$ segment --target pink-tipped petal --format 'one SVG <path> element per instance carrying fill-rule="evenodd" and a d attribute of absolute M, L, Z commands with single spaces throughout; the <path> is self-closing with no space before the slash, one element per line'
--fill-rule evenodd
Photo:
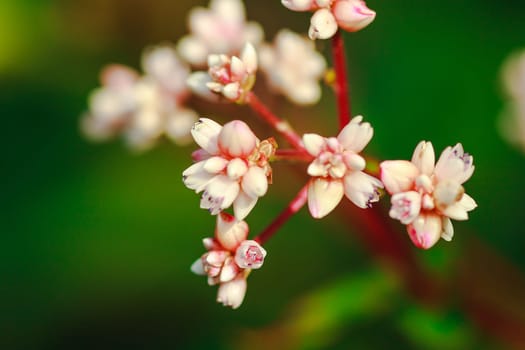
<path fill-rule="evenodd" d="M 257 139 L 255 135 L 248 126 L 247 124 L 239 120 L 234 120 L 224 125 L 218 136 L 218 145 L 222 152 L 232 157 L 245 157 L 251 154 L 256 147 Z"/>
<path fill-rule="evenodd" d="M 419 174 L 419 170 L 415 165 L 408 161 L 402 160 L 396 160 L 394 161 L 384 161 L 380 164 L 381 174 L 381 179 L 387 191 L 391 194 L 408 191 L 412 188 L 414 181 Z"/>
<path fill-rule="evenodd" d="M 255 241 L 251 240 L 246 240 L 240 244 L 235 254 L 235 261 L 237 265 L 241 268 L 259 269 L 262 266 L 267 253 L 265 249 L 261 245 Z"/>
<path fill-rule="evenodd" d="M 314 218 L 319 219 L 330 213 L 338 204 L 342 198 L 344 193 L 344 187 L 342 181 L 337 180 L 333 181 L 321 178 L 313 178 L 308 185 L 308 205 L 310 213 Z"/>
<path fill-rule="evenodd" d="M 410 224 L 407 226 L 407 230 L 410 237 L 413 242 L 418 248 L 427 249 L 431 248 L 440 238 L 443 230 L 442 221 L 441 217 L 439 215 L 429 214 L 423 214 L 418 217 Z"/>
<path fill-rule="evenodd" d="M 339 27 L 347 31 L 354 32 L 361 30 L 367 26 L 375 19 L 376 13 L 367 7 L 364 1 L 360 0 L 339 0 L 334 3 L 332 10 L 335 18 Z"/>
<path fill-rule="evenodd" d="M 391 198 L 392 207 L 391 208 L 389 214 L 391 218 L 399 220 L 402 224 L 409 224 L 417 218 L 420 212 L 421 206 L 421 196 L 418 192 L 412 191 L 408 191 L 394 194 Z"/>
<path fill-rule="evenodd" d="M 233 252 L 237 248 L 239 244 L 247 238 L 249 231 L 249 227 L 245 221 L 239 221 L 233 216 L 227 213 L 221 212 L 217 217 L 217 222 L 216 227 L 215 236 L 218 242 L 226 249 Z"/>
<path fill-rule="evenodd" d="M 283 5 L 289 9 L 295 11 L 306 11 L 311 10 L 316 8 L 315 0 L 281 0 L 282 5 Z"/>

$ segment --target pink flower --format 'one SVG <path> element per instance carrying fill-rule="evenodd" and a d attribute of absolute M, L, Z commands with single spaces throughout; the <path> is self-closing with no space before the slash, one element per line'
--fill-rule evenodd
<path fill-rule="evenodd" d="M 255 82 L 257 67 L 257 54 L 253 46 L 247 42 L 239 58 L 235 56 L 230 57 L 223 54 L 215 54 L 208 56 L 208 64 L 209 68 L 208 73 L 202 72 L 196 72 L 191 75 L 187 81 L 188 85 L 196 94 L 209 99 L 215 99 L 214 94 L 218 94 L 233 102 L 243 103 L 247 94 L 252 88 Z"/>
<path fill-rule="evenodd" d="M 353 32 L 361 30 L 372 22 L 375 18 L 376 13 L 368 8 L 363 0 L 281 0 L 282 4 L 289 9 L 296 11 L 313 11 L 314 15 L 312 16 L 309 31 L 309 35 L 312 40 L 317 39 L 327 39 L 332 37 L 336 32 L 339 27 L 347 31 Z"/>
<path fill-rule="evenodd" d="M 271 168 L 268 161 L 275 151 L 276 145 L 272 139 L 260 142 L 250 129 L 244 122 L 237 120 L 232 121 L 222 126 L 209 119 L 203 118 L 192 128 L 192 134 L 196 142 L 202 149 L 195 154 L 198 161 L 183 172 L 183 180 L 185 185 L 198 193 L 203 192 L 200 204 L 201 208 L 209 210 L 211 214 L 215 215 L 232 205 L 235 216 L 238 220 L 244 219 L 254 207 L 258 199 L 266 193 L 271 175 Z"/>
<path fill-rule="evenodd" d="M 310 181 L 308 188 L 308 204 L 311 215 L 315 218 L 322 218 L 331 212 L 337 205 L 344 195 L 357 206 L 361 208 L 366 208 L 380 199 L 378 189 L 383 187 L 382 183 L 377 179 L 363 172 L 365 168 L 365 161 L 359 154 L 372 138 L 373 130 L 369 123 L 362 123 L 362 116 L 357 116 L 346 126 L 341 131 L 337 137 L 325 138 L 315 134 L 307 134 L 303 135 L 303 141 L 308 153 L 315 157 L 314 161 L 310 164 L 307 170 L 308 174 L 313 177 Z"/>
<path fill-rule="evenodd" d="M 256 46 L 262 41 L 264 34 L 260 25 L 254 22 L 246 22 L 244 6 L 242 0 L 210 0 L 209 9 L 200 7 L 195 8 L 190 12 L 189 19 L 189 27 L 191 34 L 182 38 L 179 42 L 178 47 L 179 54 L 189 63 L 196 66 L 202 66 L 206 64 L 207 57 L 211 54 L 237 55 L 246 42 L 251 42 Z"/>
<path fill-rule="evenodd" d="M 467 212 L 472 210 L 477 206 L 474 200 L 466 194 L 462 186 L 471 176 L 474 170 L 473 157 L 463 151 L 463 147 L 459 143 L 453 147 L 447 147 L 442 153 L 437 163 L 434 166 L 435 156 L 431 142 L 421 141 L 416 148 L 411 161 L 398 160 L 394 161 L 385 161 L 380 164 L 381 172 L 381 178 L 387 191 L 392 194 L 390 216 L 406 225 L 410 237 L 417 247 L 427 249 L 431 247 L 441 238 L 450 241 L 453 236 L 453 227 L 450 219 L 459 220 L 468 220 Z"/>
<path fill-rule="evenodd" d="M 286 96 L 291 102 L 301 105 L 307 105 L 317 103 L 321 96 L 321 89 L 319 85 L 319 80 L 323 78 L 326 66 L 325 59 L 320 53 L 316 51 L 313 42 L 307 38 L 297 34 L 289 30 L 285 29 L 279 32 L 276 37 L 273 45 L 264 45 L 260 47 L 260 62 L 261 68 L 265 73 L 272 88 Z"/>
<path fill-rule="evenodd" d="M 90 111 L 82 122 L 82 128 L 86 135 L 95 140 L 104 140 L 121 134 L 132 149 L 143 150 L 152 147 L 161 135 L 165 134 L 178 144 L 184 144 L 190 141 L 190 129 L 197 119 L 196 112 L 183 106 L 189 94 L 189 88 L 184 84 L 189 74 L 189 68 L 177 58 L 175 50 L 170 46 L 166 45 L 146 49 L 142 58 L 142 63 L 145 74 L 141 76 L 135 71 L 130 68 L 119 65 L 111 65 L 103 70 L 101 78 L 102 87 L 98 88 L 91 94 L 89 103 Z"/>
<path fill-rule="evenodd" d="M 217 217 L 217 224 L 214 238 L 204 238 L 203 243 L 208 252 L 201 256 L 190 268 L 195 274 L 208 276 L 208 285 L 219 285 L 217 301 L 236 309 L 242 304 L 246 291 L 247 284 L 246 279 L 251 270 L 262 267 L 267 252 L 256 241 L 246 240 L 249 230 L 247 223 L 243 221 L 238 221 L 232 216 L 226 213 L 220 213 Z"/>

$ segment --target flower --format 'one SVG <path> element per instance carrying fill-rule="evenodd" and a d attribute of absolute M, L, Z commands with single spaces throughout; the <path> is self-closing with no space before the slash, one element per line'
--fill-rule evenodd
<path fill-rule="evenodd" d="M 291 101 L 300 105 L 306 105 L 313 104 L 319 101 L 321 94 L 321 89 L 319 85 L 319 81 L 323 76 L 326 66 L 326 62 L 323 56 L 315 50 L 315 47 L 310 40 L 289 30 L 285 29 L 278 32 L 273 45 L 262 45 L 259 50 L 260 62 L 261 68 L 266 75 L 270 85 L 273 89 L 283 94 Z"/>
<path fill-rule="evenodd" d="M 197 162 L 183 172 L 183 182 L 189 188 L 194 190 L 198 193 L 202 192 L 200 207 L 208 210 L 213 216 L 232 205 L 235 216 L 238 220 L 244 219 L 254 207 L 258 199 L 266 193 L 272 172 L 268 160 L 275 153 L 276 145 L 272 138 L 261 142 L 244 122 L 237 120 L 231 121 L 223 126 L 207 118 L 201 118 L 194 126 L 191 132 L 196 142 L 202 148 L 194 154 Z"/>
<path fill-rule="evenodd" d="M 372 22 L 375 18 L 376 13 L 368 8 L 363 0 L 281 0 L 283 5 L 293 11 L 313 11 L 314 15 L 312 16 L 309 31 L 309 36 L 312 40 L 319 39 L 327 39 L 332 37 L 336 32 L 339 27 L 346 31 L 353 32 L 361 30 Z"/>
<path fill-rule="evenodd" d="M 474 170 L 473 157 L 464 151 L 460 142 L 453 147 L 447 147 L 442 153 L 437 163 L 434 165 L 435 159 L 434 150 L 431 142 L 421 141 L 416 148 L 410 162 L 403 160 L 385 161 L 380 164 L 381 172 L 381 178 L 387 191 L 392 195 L 391 202 L 390 216 L 406 225 L 410 237 L 418 248 L 429 249 L 441 238 L 450 241 L 453 236 L 453 227 L 450 219 L 459 220 L 467 220 L 469 211 L 473 210 L 477 205 L 471 197 L 465 193 L 462 184 L 470 178 Z"/>
<path fill-rule="evenodd" d="M 257 54 L 254 47 L 248 42 L 244 47 L 241 53 L 240 58 L 235 56 L 230 57 L 223 54 L 213 54 L 208 57 L 208 63 L 209 69 L 207 74 L 204 72 L 196 72 L 191 75 L 187 81 L 188 85 L 196 94 L 209 99 L 215 99 L 215 94 L 219 94 L 231 101 L 239 103 L 243 103 L 248 93 L 254 85 L 257 68 Z"/>
<path fill-rule="evenodd" d="M 344 195 L 357 206 L 361 208 L 367 208 L 380 199 L 378 189 L 383 187 L 382 183 L 377 179 L 363 172 L 365 168 L 365 161 L 359 154 L 372 138 L 373 130 L 369 123 L 362 123 L 362 116 L 357 116 L 343 128 L 337 137 L 325 138 L 316 134 L 304 134 L 303 139 L 306 150 L 315 158 L 309 166 L 307 172 L 312 177 L 308 186 L 308 204 L 311 215 L 315 218 L 322 218 L 331 212 L 337 205 Z"/>
<path fill-rule="evenodd" d="M 257 45 L 262 41 L 264 34 L 261 26 L 254 22 L 246 22 L 244 5 L 241 0 L 210 0 L 209 9 L 200 7 L 195 8 L 190 12 L 189 19 L 189 27 L 191 34 L 184 37 L 180 40 L 177 48 L 179 53 L 186 61 L 195 66 L 202 66 L 206 64 L 207 57 L 211 54 L 218 54 L 233 55 L 238 54 L 247 41 Z"/>
<path fill-rule="evenodd" d="M 142 59 L 142 63 L 145 74 L 141 76 L 133 69 L 120 65 L 110 65 L 103 70 L 101 76 L 101 86 L 92 93 L 89 100 L 89 111 L 82 121 L 82 128 L 86 135 L 95 140 L 105 140 L 117 135 L 122 134 L 130 147 L 139 150 L 144 150 L 153 146 L 158 137 L 165 134 L 178 144 L 184 144 L 188 142 L 191 128 L 197 118 L 196 112 L 183 106 L 190 93 L 184 82 L 189 74 L 189 68 L 177 58 L 175 50 L 168 45 L 145 49 Z"/>
<path fill-rule="evenodd" d="M 500 117 L 500 131 L 502 135 L 507 141 L 525 151 L 525 50 L 514 53 L 504 62 L 501 73 L 502 84 L 506 97 L 507 101 Z"/>
<path fill-rule="evenodd" d="M 217 223 L 214 238 L 204 238 L 203 243 L 207 252 L 194 262 L 190 269 L 196 274 L 208 276 L 208 285 L 219 285 L 217 297 L 217 301 L 236 310 L 242 303 L 246 292 L 247 284 L 246 279 L 252 269 L 256 269 L 261 267 L 264 261 L 266 254 L 266 250 L 255 241 L 250 240 L 246 240 L 249 231 L 249 227 L 245 221 L 238 221 L 231 215 L 222 212 L 217 217 Z"/>

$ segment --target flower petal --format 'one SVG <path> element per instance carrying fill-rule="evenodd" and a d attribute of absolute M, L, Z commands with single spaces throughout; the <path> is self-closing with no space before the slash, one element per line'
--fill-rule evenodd
<path fill-rule="evenodd" d="M 442 221 L 441 217 L 439 215 L 429 214 L 422 214 L 414 220 L 411 224 L 407 225 L 407 230 L 410 237 L 413 242 L 418 248 L 427 249 L 431 248 L 440 238 L 443 230 Z"/>
<path fill-rule="evenodd" d="M 255 166 L 251 166 L 243 177 L 241 185 L 243 190 L 248 196 L 257 198 L 262 196 L 266 194 L 268 187 L 268 182 L 267 177 L 265 172 L 262 168 Z"/>
<path fill-rule="evenodd" d="M 308 153 L 315 157 L 316 156 L 320 153 L 322 149 L 325 144 L 325 138 L 319 135 L 311 133 L 307 134 L 304 134 L 302 138 L 303 140 L 304 145 Z"/>
<path fill-rule="evenodd" d="M 325 8 L 321 8 L 315 12 L 311 19 L 310 23 L 310 27 L 308 33 L 309 37 L 313 40 L 318 39 L 327 39 L 332 37 L 336 33 L 338 26 L 335 19 L 333 15 L 329 10 Z"/>
<path fill-rule="evenodd" d="M 199 258 L 192 264 L 190 268 L 192 272 L 198 275 L 206 275 L 206 273 L 204 270 L 203 264 L 202 262 L 202 258 Z"/>
<path fill-rule="evenodd" d="M 416 178 L 419 174 L 419 170 L 415 165 L 408 161 L 402 160 L 397 160 L 393 161 L 384 161 L 380 163 L 381 175 L 381 179 L 387 191 L 391 194 L 402 192 L 405 192 L 412 189 Z"/>
<path fill-rule="evenodd" d="M 318 219 L 323 217 L 330 213 L 338 204 L 342 198 L 344 193 L 344 189 L 342 181 L 332 181 L 321 178 L 313 178 L 308 185 L 308 205 L 310 213 L 313 217 Z"/>
<path fill-rule="evenodd" d="M 247 284 L 246 280 L 243 276 L 239 276 L 233 280 L 225 283 L 221 283 L 218 290 L 217 298 L 217 302 L 221 303 L 225 306 L 231 307 L 234 309 L 238 308 L 242 303 L 246 294 Z"/>
<path fill-rule="evenodd" d="M 373 129 L 370 124 L 366 122 L 362 124 L 363 116 L 356 116 L 342 129 L 337 138 L 339 142 L 343 145 L 345 149 L 357 153 L 361 152 L 371 139 L 373 135 Z"/>
<path fill-rule="evenodd" d="M 242 220 L 249 214 L 256 204 L 258 200 L 258 197 L 251 197 L 246 194 L 242 191 L 240 191 L 239 194 L 233 204 L 233 209 L 235 216 L 237 220 Z"/>
<path fill-rule="evenodd" d="M 442 222 L 443 227 L 443 231 L 441 235 L 441 238 L 448 242 L 452 240 L 454 233 L 453 225 L 452 224 L 451 220 L 447 217 L 443 217 Z"/>
<path fill-rule="evenodd" d="M 347 31 L 353 32 L 361 30 L 367 26 L 375 19 L 376 13 L 367 7 L 364 1 L 360 0 L 340 0 L 335 2 L 332 8 L 332 11 L 339 27 Z"/>
<path fill-rule="evenodd" d="M 217 216 L 217 220 L 215 233 L 215 237 L 220 244 L 226 249 L 233 252 L 238 246 L 242 242 L 247 238 L 249 231 L 248 224 L 244 221 L 239 221 L 233 216 L 226 213 L 222 212 Z"/>
<path fill-rule="evenodd" d="M 391 218 L 399 220 L 402 224 L 410 224 L 419 215 L 421 208 L 421 196 L 418 192 L 412 191 L 407 192 L 403 192 L 394 194 L 391 198 L 392 207 L 391 208 L 389 214 Z"/>
<path fill-rule="evenodd" d="M 435 158 L 434 150 L 431 142 L 421 141 L 417 146 L 413 154 L 411 162 L 419 169 L 421 173 L 426 175 L 431 176 L 434 170 Z"/>
<path fill-rule="evenodd" d="M 202 149 L 206 150 L 209 154 L 214 155 L 218 154 L 218 137 L 220 132 L 222 128 L 221 125 L 210 119 L 206 118 L 200 118 L 198 122 L 194 124 L 191 133 L 195 141 Z"/>
<path fill-rule="evenodd" d="M 353 171 L 344 176 L 344 192 L 347 198 L 360 208 L 366 208 L 371 206 L 371 204 L 379 200 L 379 195 L 378 188 L 383 188 L 383 184 L 377 179 L 360 171 Z"/>
<path fill-rule="evenodd" d="M 232 157 L 245 157 L 251 154 L 256 147 L 257 139 L 255 135 L 245 122 L 238 120 L 234 120 L 225 124 L 218 136 L 218 144 L 221 151 Z"/>

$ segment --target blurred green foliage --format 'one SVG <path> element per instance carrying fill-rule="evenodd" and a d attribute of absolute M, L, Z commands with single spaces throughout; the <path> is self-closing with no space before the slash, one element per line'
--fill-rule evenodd
<path fill-rule="evenodd" d="M 25 1 L 3 0 L 0 5 L 0 113 L 4 126 L 4 165 L 2 170 L 0 268 L 0 346 L 5 349 L 90 349 L 243 348 L 242 340 L 265 335 L 265 329 L 279 326 L 283 318 L 295 320 L 293 332 L 307 332 L 298 348 L 390 348 L 453 349 L 503 346 L 472 324 L 462 310 L 460 298 L 451 297 L 443 309 L 431 310 L 415 301 L 391 278 L 389 269 L 376 269 L 377 263 L 335 214 L 321 222 L 313 221 L 303 210 L 268 243 L 269 256 L 263 269 L 252 274 L 244 306 L 235 313 L 214 303 L 216 290 L 189 272 L 189 265 L 204 251 L 199 240 L 212 234 L 214 219 L 198 208 L 198 197 L 181 185 L 180 173 L 190 162 L 190 148 L 180 149 L 165 141 L 148 153 L 134 156 L 118 141 L 102 145 L 87 144 L 78 131 L 78 117 L 86 107 L 86 94 L 97 85 L 98 70 L 107 62 L 120 62 L 137 67 L 141 48 L 164 40 L 176 41 L 185 31 L 185 14 L 190 7 L 206 1 L 86 0 L 38 0 Z M 416 252 L 420 263 L 441 279 L 457 275 L 458 261 L 464 260 L 472 238 L 481 239 L 519 271 L 525 269 L 523 224 L 525 157 L 501 141 L 495 126 L 502 103 L 498 79 L 499 65 L 510 52 L 523 46 L 523 16 L 525 5 L 522 1 L 445 0 L 438 3 L 368 0 L 368 5 L 379 13 L 375 22 L 361 33 L 346 34 L 354 113 L 365 115 L 376 131 L 368 150 L 381 159 L 408 158 L 420 139 L 432 140 L 437 152 L 459 141 L 475 157 L 476 173 L 465 187 L 479 205 L 468 222 L 455 223 L 456 237 L 452 243 L 442 242 L 429 252 Z M 279 99 L 270 102 L 301 131 L 319 130 L 326 135 L 335 132 L 336 124 L 333 96 L 326 88 L 321 106 L 304 110 L 289 106 Z M 305 33 L 309 15 L 286 10 L 279 1 L 247 0 L 249 18 L 263 23 L 269 39 L 283 26 Z M 248 220 L 255 235 L 282 209 L 302 183 L 283 183 L 278 174 L 288 169 L 278 165 L 271 194 L 262 200 Z M 270 334 L 277 347 L 288 334 Z M 329 44 L 320 41 L 317 46 L 328 55 Z M 206 111 L 225 119 L 224 111 Z"/>

